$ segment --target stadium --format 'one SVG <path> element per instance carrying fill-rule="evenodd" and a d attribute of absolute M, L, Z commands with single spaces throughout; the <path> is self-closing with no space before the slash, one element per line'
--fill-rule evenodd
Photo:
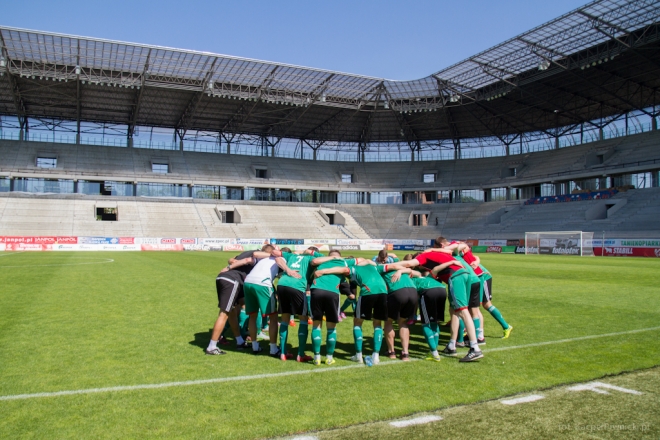
<path fill-rule="evenodd" d="M 660 2 L 651 0 L 596 0 L 420 80 L 400 81 L 197 51 L 0 26 L 0 286 L 0 436 L 8 438 L 65 437 L 319 438 L 538 437 L 658 438 L 660 298 L 656 280 L 660 253 Z M 505 333 L 483 308 L 484 358 L 466 365 L 444 356 L 440 362 L 423 362 L 430 348 L 421 323 L 410 324 L 410 363 L 386 359 L 372 368 L 354 361 L 354 304 L 337 324 L 335 365 L 287 362 L 239 350 L 231 329 L 223 333 L 225 356 L 204 356 L 216 316 L 213 279 L 238 255 L 271 244 L 301 253 L 312 246 L 325 255 L 332 251 L 369 260 L 382 250 L 402 256 L 434 247 L 439 236 L 469 246 L 495 278 L 494 302 L 517 330 Z M 298 351 L 297 330 L 307 323 L 292 319 L 288 345 Z M 452 342 L 451 326 L 440 325 L 440 347 Z M 364 344 L 371 352 L 375 329 L 364 323 Z"/>

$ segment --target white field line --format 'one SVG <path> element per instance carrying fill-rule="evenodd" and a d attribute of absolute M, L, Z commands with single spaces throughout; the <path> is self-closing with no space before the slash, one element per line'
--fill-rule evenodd
<path fill-rule="evenodd" d="M 632 334 L 657 330 L 660 330 L 660 326 L 654 327 L 634 330 L 596 335 L 592 335 L 580 337 L 535 343 L 515 346 L 507 346 L 481 350 L 484 352 L 490 352 L 512 350 L 524 348 L 529 348 L 550 345 L 572 342 L 586 340 L 604 338 L 608 337 Z"/>
<path fill-rule="evenodd" d="M 112 392 L 129 391 L 147 389 L 157 389 L 182 386 L 187 386 L 219 383 L 274 378 L 298 375 L 314 374 L 359 368 L 369 368 L 362 364 L 318 369 L 303 370 L 274 373 L 206 379 L 185 381 L 110 387 L 37 393 L 0 396 L 0 401 L 16 400 L 49 397 Z M 616 336 L 659 330 L 659 326 L 649 328 L 597 335 L 588 336 L 507 347 L 501 347 L 488 350 L 489 352 L 536 347 L 540 346 Z M 393 365 L 405 365 L 407 362 L 382 362 L 374 367 Z M 418 361 L 422 359 L 411 359 L 411 361 Z"/>
<path fill-rule="evenodd" d="M 318 437 L 314 436 L 299 436 L 295 437 L 293 437 L 289 440 L 318 440 Z"/>
<path fill-rule="evenodd" d="M 15 252 L 0 254 L 0 257 L 4 257 L 9 256 L 20 254 L 26 252 L 24 251 L 18 251 L 20 252 Z"/>
<path fill-rule="evenodd" d="M 114 262 L 114 259 L 102 259 L 103 261 L 88 262 L 74 263 L 54 264 L 38 265 L 0 265 L 0 268 L 9 268 L 30 267 L 45 267 L 66 266 L 85 265 L 110 263 Z"/>
<path fill-rule="evenodd" d="M 541 395 L 529 395 L 523 397 L 511 399 L 503 400 L 499 401 L 503 404 L 508 405 L 514 405 L 523 403 L 527 403 L 537 401 L 545 398 L 545 396 Z"/>
<path fill-rule="evenodd" d="M 411 426 L 413 425 L 424 424 L 436 421 L 442 420 L 442 417 L 438 416 L 431 415 L 429 416 L 424 416 L 406 420 L 395 421 L 388 423 L 392 426 L 399 428 Z"/>

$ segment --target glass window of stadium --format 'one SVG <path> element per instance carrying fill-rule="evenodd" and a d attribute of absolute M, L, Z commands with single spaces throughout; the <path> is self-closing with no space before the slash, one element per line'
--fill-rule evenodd
<path fill-rule="evenodd" d="M 371 195 L 371 204 L 402 204 L 402 193 L 398 192 L 373 192 Z"/>
<path fill-rule="evenodd" d="M 8 192 L 10 191 L 11 183 L 9 178 L 0 178 L 0 192 Z"/>
<path fill-rule="evenodd" d="M 57 164 L 57 158 L 49 157 L 37 157 L 36 162 L 36 166 L 40 168 L 56 168 Z"/>
<path fill-rule="evenodd" d="M 159 197 L 188 197 L 188 186 L 181 184 L 171 184 L 149 183 L 138 183 L 136 187 L 136 196 Z"/>
<path fill-rule="evenodd" d="M 77 192 L 81 194 L 92 195 L 119 196 L 133 196 L 133 184 L 125 182 L 103 181 L 95 181 L 79 180 Z"/>
<path fill-rule="evenodd" d="M 169 166 L 168 164 L 156 163 L 152 163 L 152 172 L 154 173 L 167 174 L 169 171 Z"/>
<path fill-rule="evenodd" d="M 197 185 L 192 188 L 192 197 L 202 199 L 221 199 L 226 198 L 226 188 L 221 186 L 201 185 Z"/>
<path fill-rule="evenodd" d="M 426 183 L 432 183 L 436 181 L 436 174 L 434 173 L 425 173 L 423 176 L 423 182 Z"/>
<path fill-rule="evenodd" d="M 353 181 L 353 175 L 351 174 L 343 174 L 341 175 L 342 183 L 352 183 Z"/>
<path fill-rule="evenodd" d="M 14 191 L 18 191 L 36 193 L 50 193 L 69 194 L 73 193 L 74 188 L 74 184 L 73 180 L 69 180 L 59 179 L 55 180 L 47 179 L 25 178 L 17 178 L 14 182 Z"/>
<path fill-rule="evenodd" d="M 457 195 L 459 196 L 457 202 L 463 203 L 467 203 L 484 202 L 484 194 L 483 190 L 460 190 Z"/>
<path fill-rule="evenodd" d="M 506 195 L 507 189 L 505 188 L 494 188 L 490 190 L 491 192 L 491 201 L 505 201 L 506 199 Z"/>

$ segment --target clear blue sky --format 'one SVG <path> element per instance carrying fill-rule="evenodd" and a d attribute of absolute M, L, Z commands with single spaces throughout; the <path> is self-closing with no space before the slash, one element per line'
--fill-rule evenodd
<path fill-rule="evenodd" d="M 451 1 L 413 0 L 405 1 L 383 0 L 336 0 L 330 1 L 302 0 L 184 1 L 164 0 L 151 2 L 118 0 L 108 2 L 69 0 L 34 1 L 30 0 L 2 0 L 0 20 L 1 25 L 219 53 L 399 80 L 420 78 L 453 64 L 585 4 L 584 0 L 477 0 Z"/>

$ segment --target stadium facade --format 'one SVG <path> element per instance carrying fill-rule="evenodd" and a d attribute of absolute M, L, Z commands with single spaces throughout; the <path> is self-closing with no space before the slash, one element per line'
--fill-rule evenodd
<path fill-rule="evenodd" d="M 628 199 L 617 192 L 632 187 L 658 187 L 660 163 L 657 126 L 660 77 L 659 1 L 599 0 L 575 10 L 450 67 L 415 81 L 397 81 L 192 51 L 0 27 L 0 189 L 6 204 L 55 192 L 61 200 L 76 198 L 130 200 L 136 197 L 171 197 L 196 203 L 221 205 L 278 204 L 343 207 L 375 225 L 358 205 L 390 205 L 390 225 L 364 226 L 367 236 L 432 236 L 447 228 L 450 217 L 455 214 L 463 227 L 475 223 L 469 234 L 484 236 L 519 211 L 519 217 L 528 217 L 521 200 L 531 199 L 531 205 L 562 201 L 560 197 L 580 192 L 594 204 L 581 204 L 582 223 L 561 225 L 571 229 L 626 228 L 606 212 L 623 201 L 604 205 L 601 198 Z M 520 230 L 503 227 L 494 234 L 520 236 Z M 248 218 L 238 208 L 215 211 L 236 214 L 236 220 Z M 466 202 L 485 202 L 469 211 Z M 654 228 L 645 224 L 640 230 L 650 234 Z M 200 226 L 209 237 L 208 221 Z M 4 236 L 17 230 L 4 227 Z"/>

